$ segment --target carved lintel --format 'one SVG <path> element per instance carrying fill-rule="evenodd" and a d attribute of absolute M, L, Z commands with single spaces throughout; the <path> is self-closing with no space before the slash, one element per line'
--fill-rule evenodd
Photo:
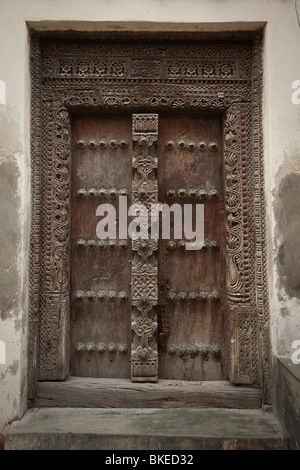
<path fill-rule="evenodd" d="M 157 256 L 153 256 L 157 251 L 157 243 L 152 241 L 132 240 L 133 255 L 132 270 L 132 319 L 131 323 L 133 336 L 131 362 L 131 379 L 135 382 L 156 382 L 158 378 L 157 325 L 157 314 L 155 307 L 158 301 L 157 279 L 158 275 L 157 264 Z M 132 118 L 133 156 L 132 162 L 133 170 L 133 178 L 132 189 L 134 196 L 134 202 L 145 204 L 158 202 L 157 179 L 157 162 L 156 143 L 158 136 L 158 114 L 134 114 Z M 148 224 L 148 234 L 150 228 Z"/>

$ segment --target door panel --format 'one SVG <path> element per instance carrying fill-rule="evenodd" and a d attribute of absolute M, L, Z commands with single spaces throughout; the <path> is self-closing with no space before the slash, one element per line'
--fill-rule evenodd
<path fill-rule="evenodd" d="M 174 239 L 175 245 L 170 244 L 168 240 L 160 240 L 159 251 L 159 281 L 160 287 L 159 309 L 161 317 L 159 335 L 159 377 L 166 379 L 205 380 L 219 380 L 227 377 L 224 369 L 225 355 L 224 328 L 225 275 L 225 219 L 223 179 L 222 124 L 219 118 L 203 117 L 196 115 L 161 115 L 160 119 L 158 149 L 159 161 L 159 200 L 171 204 L 179 204 L 184 212 L 184 204 L 204 204 L 204 230 L 205 246 L 199 250 L 189 250 L 180 247 L 185 239 Z M 193 222 L 195 230 L 195 216 Z"/>
<path fill-rule="evenodd" d="M 158 239 L 158 272 L 158 378 L 163 379 L 200 380 L 221 380 L 226 378 L 226 364 L 224 318 L 226 264 L 225 259 L 225 215 L 223 178 L 222 119 L 213 116 L 161 114 L 159 118 L 157 149 L 158 165 L 157 173 L 159 202 L 171 205 L 175 203 L 180 205 L 183 214 L 184 204 L 204 204 L 204 237 L 206 242 L 200 250 L 187 250 L 182 242 L 188 241 L 184 235 L 175 239 L 171 221 L 170 239 Z M 132 248 L 130 239 L 118 237 L 118 219 L 116 223 L 116 240 L 99 240 L 95 231 L 100 218 L 96 214 L 97 207 L 103 203 L 108 203 L 115 207 L 118 215 L 118 196 L 128 194 L 128 208 L 131 203 L 132 181 L 132 156 L 133 152 L 131 115 L 76 116 L 72 119 L 71 259 L 71 374 L 76 376 L 130 378 L 131 353 L 136 349 L 135 336 L 131 331 L 132 309 L 131 293 L 132 271 Z M 193 220 L 193 230 L 196 222 L 194 213 Z"/>
<path fill-rule="evenodd" d="M 119 240 L 117 231 L 116 241 L 99 240 L 96 233 L 96 228 L 100 218 L 96 216 L 97 207 L 101 204 L 108 203 L 115 207 L 118 214 L 118 197 L 121 189 L 123 194 L 130 194 L 132 177 L 131 162 L 132 147 L 131 142 L 131 116 L 75 117 L 72 122 L 72 166 L 71 205 L 72 209 L 71 230 L 71 375 L 97 377 L 115 377 L 130 378 L 130 370 L 130 274 L 131 244 L 125 239 Z"/>

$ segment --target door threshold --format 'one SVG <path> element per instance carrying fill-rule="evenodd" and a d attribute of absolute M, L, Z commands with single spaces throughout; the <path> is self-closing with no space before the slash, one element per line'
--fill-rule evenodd
<path fill-rule="evenodd" d="M 129 379 L 96 378 L 78 377 L 70 377 L 64 382 L 38 382 L 36 397 L 33 407 L 77 407 L 100 408 L 221 408 L 244 409 L 257 409 L 261 407 L 261 389 L 256 386 L 233 385 L 227 381 L 194 381 L 172 380 L 160 380 L 156 383 L 134 383 Z"/>

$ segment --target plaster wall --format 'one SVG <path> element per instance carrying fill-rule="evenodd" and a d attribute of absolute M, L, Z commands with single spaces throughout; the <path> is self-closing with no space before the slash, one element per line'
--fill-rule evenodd
<path fill-rule="evenodd" d="M 5 355 L 0 356 L 0 431 L 13 419 L 20 417 L 26 408 L 26 348 L 28 305 L 28 270 L 30 210 L 30 113 L 29 30 L 100 30 L 215 31 L 265 28 L 264 45 L 264 84 L 263 111 L 266 200 L 267 206 L 268 274 L 271 320 L 272 354 L 291 358 L 293 341 L 300 340 L 300 214 L 299 208 L 300 176 L 300 94 L 291 84 L 300 78 L 300 62 L 299 58 L 300 30 L 293 0 L 126 0 L 84 0 L 0 0 L 0 283 L 0 331 L 1 351 L 5 350 Z"/>

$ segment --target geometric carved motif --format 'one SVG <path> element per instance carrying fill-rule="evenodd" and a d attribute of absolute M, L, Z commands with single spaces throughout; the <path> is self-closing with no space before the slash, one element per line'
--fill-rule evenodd
<path fill-rule="evenodd" d="M 157 240 L 147 240 L 151 229 L 151 225 L 148 220 L 148 213 L 146 219 L 140 221 L 145 229 L 145 239 L 132 240 L 132 318 L 131 325 L 133 337 L 131 359 L 131 379 L 135 382 L 157 382 L 158 376 L 157 327 L 157 313 L 155 307 L 158 301 L 158 290 L 157 286 L 158 280 L 157 255 Z M 132 119 L 133 152 L 132 165 L 133 169 L 132 192 L 135 204 L 144 204 L 149 210 L 149 203 L 158 204 L 157 159 L 156 143 L 158 138 L 158 114 L 133 114 Z"/>
<path fill-rule="evenodd" d="M 183 33 L 180 38 L 172 33 L 151 34 L 147 36 L 130 33 L 100 33 L 90 37 L 74 33 L 53 36 L 49 33 L 32 38 L 31 59 L 32 99 L 32 134 L 31 149 L 32 171 L 32 213 L 30 265 L 29 374 L 29 398 L 35 397 L 36 380 L 63 380 L 68 373 L 69 263 L 69 238 L 70 216 L 69 198 L 70 172 L 70 114 L 84 111 L 93 112 L 130 112 L 134 114 L 176 112 L 216 113 L 224 116 L 224 152 L 227 234 L 227 295 L 229 332 L 228 343 L 233 345 L 229 355 L 229 378 L 234 383 L 259 383 L 262 387 L 264 403 L 271 403 L 271 373 L 268 292 L 267 287 L 264 186 L 261 101 L 262 97 L 262 62 L 261 39 L 257 33 L 243 33 L 201 34 Z M 153 308 L 142 306 L 135 300 L 133 310 L 134 351 L 147 348 L 149 356 L 144 353 L 135 364 L 148 369 L 150 378 L 156 366 L 155 325 L 157 321 Z M 143 277 L 140 262 L 155 269 L 155 241 L 141 252 L 135 240 L 133 244 L 135 262 L 133 294 L 139 296 L 143 291 Z M 150 184 L 144 204 L 156 203 L 155 184 L 138 172 L 139 165 L 134 170 L 133 191 L 141 185 Z M 154 139 L 147 148 L 149 157 L 156 159 Z M 143 150 L 137 139 L 135 145 L 136 159 Z M 145 318 L 145 330 L 141 330 L 137 320 L 141 317 Z M 155 286 L 148 297 L 155 307 Z M 134 191 L 133 202 L 139 202 L 139 192 Z M 136 369 L 133 375 L 139 377 Z"/>

